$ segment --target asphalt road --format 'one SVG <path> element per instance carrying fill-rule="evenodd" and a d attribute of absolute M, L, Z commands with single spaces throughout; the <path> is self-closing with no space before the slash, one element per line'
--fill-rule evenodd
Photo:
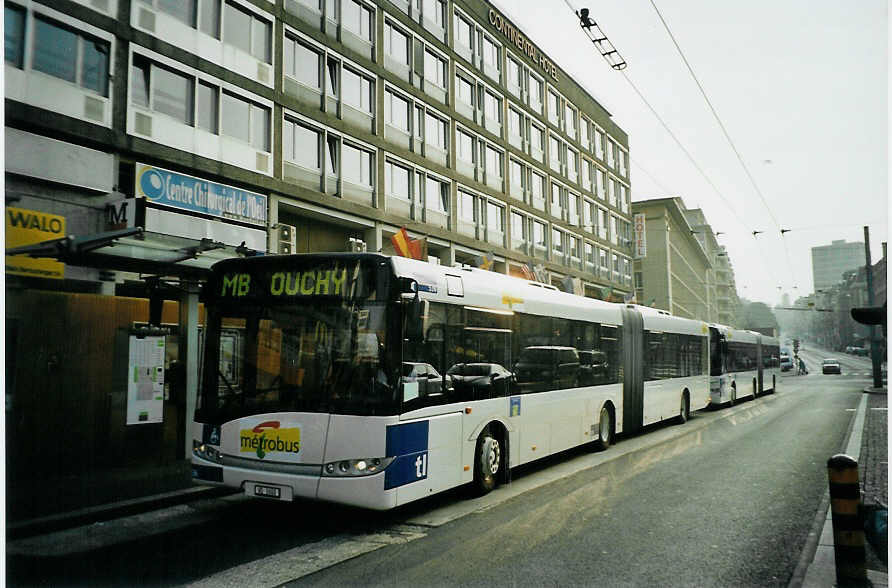
<path fill-rule="evenodd" d="M 46 585 L 130 586 L 134 585 L 275 586 L 294 581 L 294 585 L 520 585 L 597 584 L 615 586 L 714 586 L 786 585 L 795 568 L 826 486 L 825 459 L 842 448 L 866 379 L 845 375 L 783 376 L 779 393 L 725 409 L 698 413 L 685 425 L 660 427 L 646 434 L 623 440 L 605 452 L 574 451 L 516 471 L 513 483 L 479 499 L 469 499 L 461 489 L 386 514 L 308 502 L 287 505 L 234 497 L 206 500 L 109 522 L 7 543 L 7 583 L 11 586 Z"/>
<path fill-rule="evenodd" d="M 609 586 L 786 586 L 796 566 L 826 486 L 826 459 L 841 449 L 861 393 L 850 378 L 816 375 L 786 378 L 781 393 L 755 401 L 750 409 L 716 421 L 699 431 L 517 497 L 504 504 L 431 531 L 424 539 L 371 553 L 304 578 L 290 585 L 556 585 L 595 584 Z"/>

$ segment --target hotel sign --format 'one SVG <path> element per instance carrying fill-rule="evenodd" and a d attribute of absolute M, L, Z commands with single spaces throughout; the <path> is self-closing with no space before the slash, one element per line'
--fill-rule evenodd
<path fill-rule="evenodd" d="M 538 64 L 554 81 L 558 81 L 556 65 L 542 53 L 519 31 L 500 14 L 490 7 L 489 14 L 489 20 L 491 24 L 505 36 L 505 38 L 513 44 L 533 62 Z"/>
<path fill-rule="evenodd" d="M 267 196 L 181 174 L 148 165 L 136 163 L 136 196 L 157 204 L 207 215 L 265 227 L 267 220 Z"/>
<path fill-rule="evenodd" d="M 634 247 L 634 259 L 640 259 L 646 257 L 646 243 L 645 220 L 645 213 L 638 213 L 633 215 Z"/>

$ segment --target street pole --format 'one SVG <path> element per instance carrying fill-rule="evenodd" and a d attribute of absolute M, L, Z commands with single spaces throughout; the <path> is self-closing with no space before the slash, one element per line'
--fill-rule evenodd
<path fill-rule="evenodd" d="M 870 325 L 870 348 L 872 364 L 873 380 L 873 388 L 882 388 L 881 361 L 878 342 L 876 339 L 876 325 Z M 875 304 L 873 282 L 868 225 L 864 227 L 865 254 L 866 266 L 866 274 L 868 301 L 868 306 L 872 308 Z"/>

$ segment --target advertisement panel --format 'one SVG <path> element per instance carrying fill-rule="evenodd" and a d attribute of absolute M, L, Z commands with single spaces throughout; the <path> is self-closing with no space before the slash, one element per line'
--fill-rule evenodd
<path fill-rule="evenodd" d="M 640 259 L 646 257 L 646 244 L 645 221 L 645 213 L 638 213 L 633 215 L 634 247 L 634 259 Z"/>
<path fill-rule="evenodd" d="M 165 340 L 164 336 L 151 336 L 139 337 L 131 334 L 129 341 L 128 383 L 126 425 L 158 423 L 163 421 L 164 373 Z"/>
<path fill-rule="evenodd" d="M 267 221 L 267 195 L 256 193 L 143 164 L 137 162 L 135 191 L 137 198 L 145 198 L 152 203 L 211 216 L 257 225 L 265 226 Z"/>
<path fill-rule="evenodd" d="M 5 244 L 7 249 L 66 237 L 66 220 L 64 216 L 6 206 Z M 6 272 L 10 274 L 57 279 L 64 279 L 65 264 L 49 258 L 32 258 L 25 255 L 18 255 L 5 257 Z"/>

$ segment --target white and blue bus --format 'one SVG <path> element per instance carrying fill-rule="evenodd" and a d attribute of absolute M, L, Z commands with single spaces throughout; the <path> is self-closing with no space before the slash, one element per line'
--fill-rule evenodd
<path fill-rule="evenodd" d="M 284 500 L 310 498 L 385 510 L 459 485 L 472 484 L 482 494 L 508 478 L 511 468 L 588 442 L 606 449 L 618 433 L 635 434 L 647 425 L 672 418 L 682 422 L 709 399 L 708 325 L 637 307 L 613 304 L 560 292 L 550 286 L 477 269 L 444 267 L 403 258 L 364 253 L 264 256 L 216 263 L 202 295 L 206 310 L 206 332 L 200 388 L 193 430 L 193 478 L 196 482 L 241 488 L 247 495 Z"/>
<path fill-rule="evenodd" d="M 710 336 L 710 404 L 716 406 L 735 403 L 739 399 L 754 398 L 763 393 L 776 390 L 776 383 L 780 370 L 780 353 L 778 340 L 753 331 L 734 329 L 723 325 L 713 324 L 709 326 Z"/>

